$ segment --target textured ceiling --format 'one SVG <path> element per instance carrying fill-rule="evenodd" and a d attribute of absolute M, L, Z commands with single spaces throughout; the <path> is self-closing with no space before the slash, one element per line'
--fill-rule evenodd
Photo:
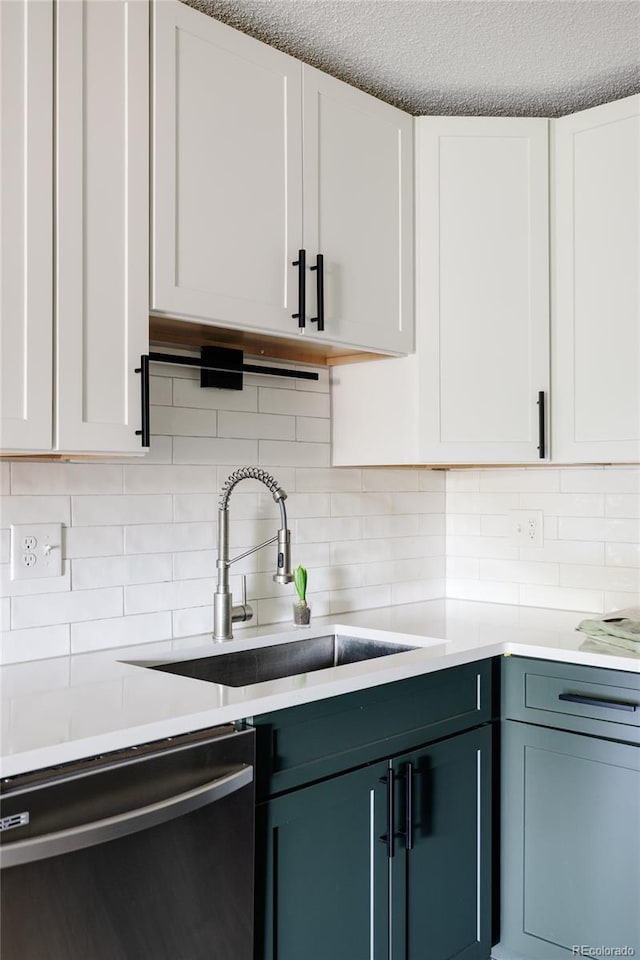
<path fill-rule="evenodd" d="M 192 6 L 414 114 L 513 115 L 557 116 L 640 91 L 640 0 L 184 0 Z"/>

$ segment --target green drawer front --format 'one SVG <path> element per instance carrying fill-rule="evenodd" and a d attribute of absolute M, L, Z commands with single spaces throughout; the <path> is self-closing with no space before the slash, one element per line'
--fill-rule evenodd
<path fill-rule="evenodd" d="M 504 698 L 504 717 L 510 719 L 581 732 L 610 739 L 640 743 L 640 675 L 585 666 L 510 657 L 503 659 Z"/>
<path fill-rule="evenodd" d="M 434 673 L 256 717 L 253 722 L 257 731 L 257 795 L 259 799 L 410 749 L 414 746 L 452 734 L 490 720 L 492 716 L 492 661 L 484 661 Z"/>

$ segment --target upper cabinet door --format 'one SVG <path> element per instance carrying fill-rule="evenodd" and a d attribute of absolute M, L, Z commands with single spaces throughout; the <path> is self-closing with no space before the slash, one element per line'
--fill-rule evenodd
<path fill-rule="evenodd" d="M 407 353 L 413 349 L 413 117 L 306 65 L 303 69 L 304 163 L 304 244 L 312 267 L 317 253 L 324 256 L 325 339 L 381 350 Z M 316 280 L 310 280 L 311 317 L 316 317 Z"/>
<path fill-rule="evenodd" d="M 140 453 L 140 376 L 134 372 L 148 348 L 148 93 L 149 33 L 147 4 L 131 0 L 62 0 L 57 5 L 56 327 L 57 333 L 57 450 Z"/>
<path fill-rule="evenodd" d="M 17 0 L 11 3 L 0 3 L 0 72 L 1 94 L 0 195 L 1 252 L 0 263 L 0 447 L 3 452 L 49 451 L 52 443 L 52 352 L 53 336 L 52 273 L 52 239 L 53 9 L 52 1 L 35 3 L 26 0 Z"/>
<path fill-rule="evenodd" d="M 640 262 L 640 96 L 635 96 L 553 121 L 555 190 L 554 202 L 553 347 L 553 457 L 564 462 L 640 461 L 640 392 L 638 372 L 640 355 L 640 288 L 638 277 Z"/>
<path fill-rule="evenodd" d="M 151 297 L 153 312 L 235 326 L 297 334 L 297 270 L 293 267 L 302 239 L 301 122 L 301 65 L 297 61 L 178 2 L 160 0 L 154 4 L 153 123 L 153 237 Z"/>
<path fill-rule="evenodd" d="M 422 460 L 448 463 L 523 462 L 540 460 L 538 393 L 548 398 L 549 373 L 548 236 L 548 123 L 545 119 L 424 118 L 417 120 L 417 333 L 420 368 Z"/>

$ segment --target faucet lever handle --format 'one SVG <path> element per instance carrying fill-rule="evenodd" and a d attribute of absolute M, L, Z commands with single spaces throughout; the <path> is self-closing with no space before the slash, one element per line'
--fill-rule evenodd
<path fill-rule="evenodd" d="M 242 606 L 246 606 L 247 602 L 247 594 L 246 575 L 243 575 L 242 578 L 241 601 Z"/>

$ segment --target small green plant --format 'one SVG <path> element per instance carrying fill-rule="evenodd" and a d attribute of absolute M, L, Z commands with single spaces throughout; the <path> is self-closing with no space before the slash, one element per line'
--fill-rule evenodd
<path fill-rule="evenodd" d="M 299 565 L 294 572 L 294 585 L 299 598 L 300 603 L 305 606 L 307 605 L 306 598 L 307 578 L 307 570 L 303 566 Z"/>

